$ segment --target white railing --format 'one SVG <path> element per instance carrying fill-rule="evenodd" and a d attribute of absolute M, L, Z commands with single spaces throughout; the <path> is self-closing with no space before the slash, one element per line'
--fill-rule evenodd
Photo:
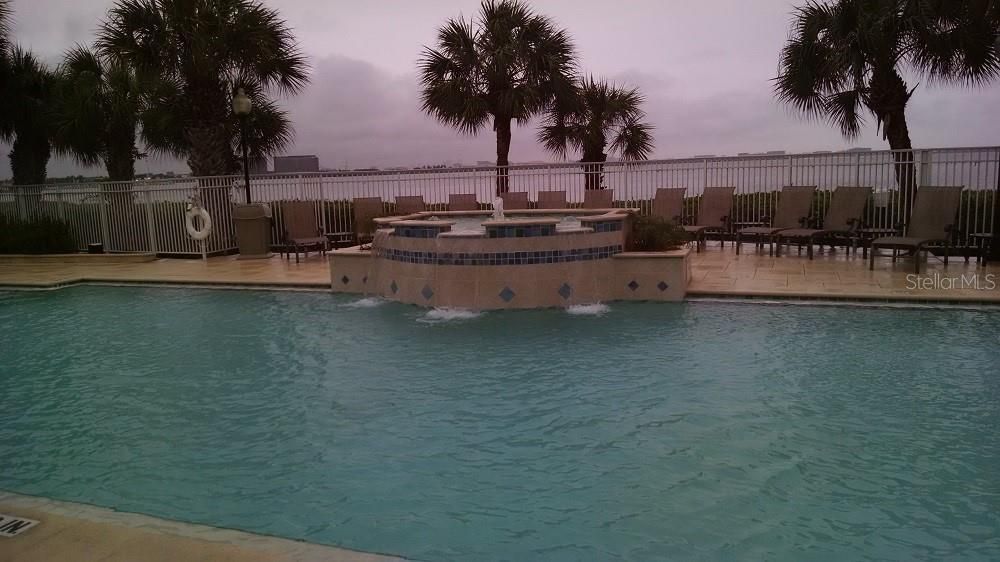
<path fill-rule="evenodd" d="M 895 153 L 888 151 L 750 155 L 604 164 L 600 184 L 614 190 L 615 204 L 649 211 L 655 190 L 660 187 L 686 187 L 691 206 L 706 186 L 736 186 L 737 197 L 732 218 L 738 222 L 754 221 L 770 214 L 783 185 L 815 185 L 821 190 L 813 212 L 822 217 L 831 191 L 840 185 L 870 185 L 876 192 L 866 211 L 865 224 L 872 227 L 890 227 L 903 220 L 903 204 L 897 174 L 917 185 L 963 185 L 966 189 L 958 224 L 965 235 L 992 231 L 992 210 L 997 194 L 1000 147 L 922 149 Z M 68 221 L 81 247 L 97 242 L 113 252 L 153 252 L 161 254 L 201 254 L 201 246 L 187 236 L 184 226 L 184 208 L 196 194 L 213 217 L 214 231 L 205 244 L 207 253 L 231 252 L 236 246 L 231 207 L 244 199 L 243 180 L 236 176 L 52 185 L 0 189 L 0 214 L 23 219 L 39 215 Z M 278 202 L 286 200 L 316 201 L 317 216 L 325 233 L 348 233 L 354 231 L 350 201 L 357 197 L 381 197 L 390 213 L 396 195 L 421 195 L 431 210 L 443 210 L 451 193 L 474 193 L 484 206 L 495 196 L 497 170 L 493 167 L 363 171 L 260 175 L 250 179 L 253 201 L 271 203 L 275 213 L 273 242 L 278 245 L 284 228 Z M 570 204 L 582 202 L 588 173 L 583 164 L 571 163 L 509 166 L 509 190 L 527 192 L 533 201 L 541 190 L 565 190 Z"/>

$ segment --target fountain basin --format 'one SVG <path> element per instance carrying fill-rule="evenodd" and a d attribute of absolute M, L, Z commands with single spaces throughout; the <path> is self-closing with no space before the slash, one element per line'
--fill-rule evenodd
<path fill-rule="evenodd" d="M 513 308 L 545 308 L 621 300 L 649 300 L 672 301 L 682 299 L 690 276 L 687 250 L 647 253 L 627 253 L 630 216 L 636 211 L 629 209 L 578 210 L 571 209 L 513 213 L 503 220 L 494 220 L 490 212 L 426 212 L 408 216 L 377 219 L 378 228 L 372 248 L 353 247 L 330 253 L 331 285 L 333 292 L 359 293 L 427 307 L 450 307 L 483 310 Z"/>

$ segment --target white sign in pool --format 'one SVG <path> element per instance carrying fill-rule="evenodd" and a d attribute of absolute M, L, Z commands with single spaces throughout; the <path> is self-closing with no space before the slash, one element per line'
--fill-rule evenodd
<path fill-rule="evenodd" d="M 22 533 L 28 529 L 38 524 L 38 521 L 16 516 L 4 514 L 0 514 L 0 536 L 5 537 L 12 537 Z"/>

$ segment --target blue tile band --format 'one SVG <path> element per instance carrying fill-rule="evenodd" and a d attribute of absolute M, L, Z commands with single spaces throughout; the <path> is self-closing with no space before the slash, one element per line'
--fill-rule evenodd
<path fill-rule="evenodd" d="M 451 231 L 450 226 L 406 226 L 394 227 L 393 235 L 408 238 L 436 238 L 442 232 Z"/>
<path fill-rule="evenodd" d="M 546 225 L 514 226 L 490 226 L 486 227 L 487 238 L 517 238 L 528 237 L 551 236 L 556 234 L 556 225 L 552 224 Z"/>
<path fill-rule="evenodd" d="M 438 265 L 525 265 L 587 261 L 610 258 L 623 251 L 622 245 L 605 246 L 564 250 L 552 250 L 528 252 L 468 253 L 445 253 L 413 251 L 379 247 L 375 249 L 375 257 L 406 263 Z"/>

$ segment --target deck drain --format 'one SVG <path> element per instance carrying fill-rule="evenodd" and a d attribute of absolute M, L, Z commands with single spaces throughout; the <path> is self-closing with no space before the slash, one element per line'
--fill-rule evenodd
<path fill-rule="evenodd" d="M 4 514 L 0 514 L 0 536 L 5 537 L 14 537 L 41 523 L 38 521 L 16 516 Z"/>

